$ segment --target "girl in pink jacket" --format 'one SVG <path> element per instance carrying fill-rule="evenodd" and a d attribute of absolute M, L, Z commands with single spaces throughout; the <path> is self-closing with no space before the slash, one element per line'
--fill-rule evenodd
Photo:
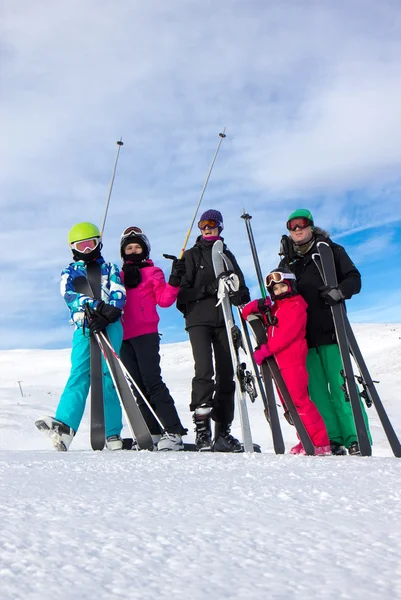
<path fill-rule="evenodd" d="M 276 325 L 267 327 L 267 342 L 254 352 L 255 360 L 259 366 L 268 356 L 274 356 L 293 401 L 315 447 L 315 455 L 331 454 L 330 445 L 326 428 L 323 420 L 315 405 L 310 399 L 308 391 L 308 376 L 306 367 L 307 345 L 305 338 L 307 315 L 307 303 L 297 291 L 295 276 L 288 269 L 278 268 L 266 277 L 266 286 L 274 304 L 269 299 L 252 301 L 243 308 L 242 313 L 244 320 L 250 313 L 261 313 L 266 315 L 266 308 L 270 308 L 272 316 L 276 317 L 277 321 Z M 294 454 L 306 454 L 300 441 L 290 452 Z M 283 399 L 279 396 L 284 406 Z"/>
<path fill-rule="evenodd" d="M 161 377 L 160 360 L 160 340 L 158 330 L 159 317 L 155 306 L 168 307 L 175 303 L 178 294 L 181 276 L 185 271 L 185 265 L 179 260 L 174 261 L 168 283 L 166 283 L 162 270 L 154 265 L 149 256 L 151 248 L 147 237 L 139 227 L 129 227 L 122 233 L 120 245 L 123 262 L 121 277 L 126 289 L 126 301 L 122 320 L 123 326 L 123 343 L 121 349 L 121 359 L 163 424 L 167 433 L 162 436 L 158 423 L 139 394 L 136 395 L 139 406 L 148 426 L 158 450 L 183 450 L 182 436 L 186 432 L 180 421 L 174 401 Z"/>

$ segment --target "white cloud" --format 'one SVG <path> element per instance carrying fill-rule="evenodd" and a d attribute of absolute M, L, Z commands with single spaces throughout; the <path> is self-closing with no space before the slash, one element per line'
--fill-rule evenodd
<path fill-rule="evenodd" d="M 101 221 L 115 154 L 114 142 L 123 134 L 125 144 L 122 150 L 104 239 L 106 258 L 119 261 L 118 238 L 122 229 L 134 222 L 147 228 L 157 262 L 167 270 L 161 252 L 179 252 L 218 139 L 217 134 L 226 124 L 227 132 L 202 207 L 218 206 L 224 212 L 226 240 L 249 271 L 253 273 L 241 217 L 242 207 L 252 212 L 264 272 L 276 265 L 279 240 L 288 213 L 298 205 L 308 205 L 321 223 L 339 234 L 393 220 L 399 203 L 401 152 L 401 25 L 395 3 L 353 0 L 346 3 L 287 0 L 279 3 L 258 1 L 172 2 L 121 0 L 117 3 L 91 0 L 17 1 L 4 8 L 0 28 L 2 72 L 0 169 L 2 222 L 0 236 L 2 256 L 25 286 L 16 288 L 23 298 L 36 296 L 38 288 L 35 277 L 45 279 L 44 298 L 54 289 L 49 284 L 68 260 L 65 235 L 74 222 L 85 220 Z M 22 236 L 29 249 L 13 243 Z M 25 276 L 28 260 L 30 277 Z"/>

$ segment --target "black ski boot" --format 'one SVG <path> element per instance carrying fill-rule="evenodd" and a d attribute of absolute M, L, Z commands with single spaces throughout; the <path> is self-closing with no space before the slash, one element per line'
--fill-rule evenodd
<path fill-rule="evenodd" d="M 196 439 L 195 437 L 196 450 L 200 452 L 211 452 L 212 450 L 211 429 L 210 416 L 212 409 L 210 406 L 202 405 L 194 411 L 193 420 L 195 427 Z"/>
<path fill-rule="evenodd" d="M 357 456 L 361 456 L 361 452 L 360 451 L 358 442 L 355 442 L 351 443 L 348 449 L 348 454 L 350 455 Z"/>
<path fill-rule="evenodd" d="M 330 444 L 331 454 L 334 455 L 346 455 L 347 453 L 345 446 L 341 444 L 338 442 L 330 440 Z"/>
<path fill-rule="evenodd" d="M 242 444 L 234 437 L 230 433 L 231 428 L 231 424 L 222 424 L 220 425 L 216 424 L 216 430 L 215 440 L 213 448 L 214 452 L 235 452 L 233 453 L 243 452 Z"/>

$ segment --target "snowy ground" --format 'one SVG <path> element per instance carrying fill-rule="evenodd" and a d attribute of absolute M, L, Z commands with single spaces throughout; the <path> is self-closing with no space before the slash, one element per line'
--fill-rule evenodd
<path fill-rule="evenodd" d="M 373 458 L 275 456 L 260 401 L 249 407 L 254 438 L 263 447 L 263 454 L 226 456 L 220 455 L 92 452 L 89 448 L 87 414 L 68 454 L 60 454 L 51 449 L 49 440 L 35 430 L 33 422 L 38 415 L 53 413 L 69 369 L 69 351 L 0 351 L 0 600 L 137 598 L 143 600 L 179 597 L 185 600 L 223 599 L 351 599 L 401 599 L 401 461 L 393 457 L 372 408 L 369 412 L 374 440 Z M 401 409 L 399 399 L 401 384 L 401 325 L 361 325 L 354 327 L 373 377 L 380 380 L 379 391 L 397 432 L 401 435 Z M 193 363 L 188 343 L 163 346 L 163 375 L 174 395 L 185 425 L 191 429 L 187 442 L 193 439 L 188 402 Z M 282 423 L 287 449 L 296 441 L 293 429 Z M 20 393 L 17 381 L 21 381 L 24 397 Z M 241 435 L 238 422 L 233 433 Z"/>

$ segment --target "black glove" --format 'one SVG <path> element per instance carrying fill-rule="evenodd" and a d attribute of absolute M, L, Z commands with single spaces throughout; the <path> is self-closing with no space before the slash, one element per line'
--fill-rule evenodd
<path fill-rule="evenodd" d="M 114 306 L 106 303 L 101 301 L 97 304 L 94 315 L 98 314 L 107 320 L 109 324 L 118 321 L 122 313 L 121 309 Z"/>
<path fill-rule="evenodd" d="M 173 262 L 171 271 L 168 282 L 171 286 L 175 287 L 179 287 L 181 280 L 182 276 L 185 275 L 186 271 L 185 260 L 181 259 L 174 259 Z"/>
<path fill-rule="evenodd" d="M 93 311 L 90 316 L 88 325 L 91 335 L 97 334 L 105 330 L 110 323 L 105 317 L 95 311 Z"/>
<path fill-rule="evenodd" d="M 231 296 L 230 297 L 230 298 L 232 305 L 236 306 L 240 306 L 246 304 L 250 302 L 250 298 L 249 291 L 244 289 L 240 289 Z"/>
<path fill-rule="evenodd" d="M 345 297 L 341 290 L 336 286 L 323 286 L 319 288 L 320 297 L 324 299 L 325 303 L 330 306 L 334 306 L 346 298 Z"/>
<path fill-rule="evenodd" d="M 223 272 L 209 284 L 205 287 L 205 291 L 207 295 L 213 296 L 216 295 L 219 287 L 219 283 L 221 279 L 234 273 L 232 270 L 228 270 L 230 271 L 225 271 Z"/>

